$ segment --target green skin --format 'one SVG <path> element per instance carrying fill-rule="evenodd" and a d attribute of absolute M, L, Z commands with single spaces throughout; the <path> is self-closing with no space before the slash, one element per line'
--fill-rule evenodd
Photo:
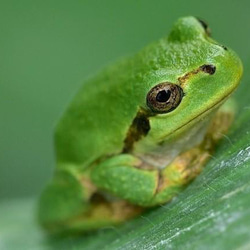
<path fill-rule="evenodd" d="M 179 19 L 174 25 L 168 37 L 160 40 L 148 46 L 134 56 L 123 60 L 105 69 L 97 75 L 86 82 L 75 97 L 56 127 L 55 142 L 57 164 L 54 178 L 43 193 L 40 201 L 39 216 L 40 221 L 50 232 L 67 231 L 84 231 L 118 223 L 125 220 L 130 216 L 117 215 L 114 219 L 109 213 L 113 213 L 112 209 L 107 210 L 107 203 L 113 203 L 118 200 L 125 200 L 129 203 L 143 207 L 150 207 L 167 202 L 186 185 L 187 181 L 182 182 L 180 176 L 178 185 L 166 185 L 159 190 L 159 172 L 166 179 L 173 175 L 170 165 L 172 161 L 182 153 L 193 148 L 202 142 L 213 115 L 235 89 L 239 83 L 242 73 L 241 61 L 235 53 L 214 41 L 200 22 L 195 17 L 185 17 Z M 152 112 L 145 101 L 148 93 L 156 84 L 167 82 L 176 84 L 182 87 L 184 95 L 179 105 L 173 111 L 161 114 Z M 148 131 L 138 129 L 138 123 L 134 133 L 128 135 L 134 120 L 141 112 L 150 125 Z M 203 71 L 195 71 L 203 65 L 216 65 L 216 71 L 213 75 Z M 103 195 L 106 201 L 92 202 L 94 194 L 99 193 Z M 130 147 L 125 145 L 130 140 Z"/>

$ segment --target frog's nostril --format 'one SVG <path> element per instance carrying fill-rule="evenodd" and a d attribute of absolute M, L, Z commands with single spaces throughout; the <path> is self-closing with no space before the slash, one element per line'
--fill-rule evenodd
<path fill-rule="evenodd" d="M 228 50 L 228 48 L 226 46 L 222 45 L 220 45 L 224 50 Z"/>
<path fill-rule="evenodd" d="M 209 74 L 212 75 L 214 74 L 216 70 L 216 66 L 208 64 L 207 64 L 200 66 L 200 69 L 204 72 Z"/>

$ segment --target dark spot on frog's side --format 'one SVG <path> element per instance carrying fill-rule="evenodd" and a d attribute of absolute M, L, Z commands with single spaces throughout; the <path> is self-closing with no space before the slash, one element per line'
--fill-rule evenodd
<path fill-rule="evenodd" d="M 131 125 L 127 133 L 127 135 L 124 141 L 123 153 L 126 153 L 131 152 L 132 149 L 135 142 L 140 140 L 142 137 L 146 136 L 150 129 L 150 124 L 147 116 L 144 112 L 140 111 L 139 110 Z"/>

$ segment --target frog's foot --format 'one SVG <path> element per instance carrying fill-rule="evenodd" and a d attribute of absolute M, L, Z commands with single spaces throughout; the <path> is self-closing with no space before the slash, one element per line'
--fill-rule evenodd
<path fill-rule="evenodd" d="M 115 225 L 132 217 L 140 213 L 142 209 L 137 206 L 128 204 L 127 202 L 117 200 L 109 201 L 103 196 L 96 193 L 96 188 L 86 176 L 78 176 L 69 172 L 61 169 L 54 178 L 52 183 L 45 189 L 41 197 L 39 209 L 39 222 L 51 233 L 73 233 L 93 230 L 107 226 Z"/>

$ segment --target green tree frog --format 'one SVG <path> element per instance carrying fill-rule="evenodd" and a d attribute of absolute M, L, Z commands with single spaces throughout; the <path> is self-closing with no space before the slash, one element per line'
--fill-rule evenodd
<path fill-rule="evenodd" d="M 243 71 L 240 59 L 232 50 L 218 43 L 210 37 L 208 26 L 202 21 L 193 17 L 185 17 L 177 20 L 168 36 L 148 46 L 133 56 L 122 60 L 106 68 L 94 77 L 86 81 L 65 112 L 56 127 L 55 136 L 55 145 L 57 162 L 54 177 L 42 194 L 39 206 L 39 219 L 42 225 L 51 232 L 75 232 L 93 230 L 106 226 L 115 225 L 142 213 L 146 208 L 164 204 L 177 194 L 201 172 L 215 145 L 229 127 L 233 118 L 232 105 L 226 101 L 238 85 Z"/>

